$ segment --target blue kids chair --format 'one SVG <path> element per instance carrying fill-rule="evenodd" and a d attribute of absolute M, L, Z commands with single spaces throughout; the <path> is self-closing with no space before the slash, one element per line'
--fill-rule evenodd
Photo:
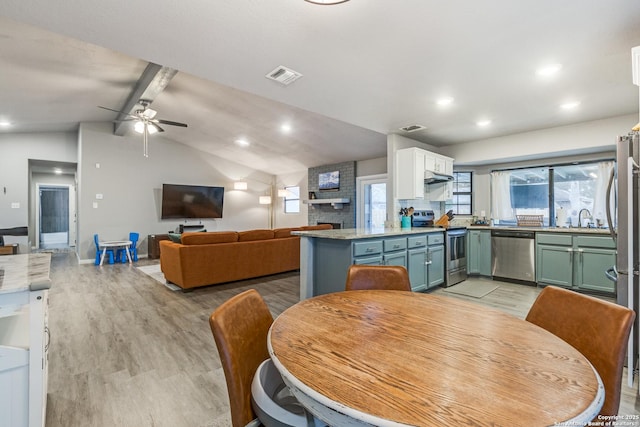
<path fill-rule="evenodd" d="M 133 232 L 132 231 L 129 235 L 129 239 L 132 243 L 130 249 L 130 254 L 132 258 L 133 261 L 138 261 L 137 247 L 137 243 L 139 239 L 139 233 Z M 126 258 L 126 253 L 125 256 Z"/>
<path fill-rule="evenodd" d="M 98 234 L 94 234 L 94 241 L 96 248 L 96 254 L 95 265 L 99 265 L 102 252 L 101 248 L 100 250 L 99 239 Z M 114 262 L 114 253 L 113 249 L 109 248 L 107 248 L 105 256 L 107 256 L 108 254 L 109 260 L 109 264 L 113 264 Z"/>
<path fill-rule="evenodd" d="M 129 250 L 132 261 L 138 261 L 137 248 L 137 244 L 139 237 L 139 233 L 131 232 L 129 235 L 129 240 L 131 241 L 131 245 L 129 248 Z M 125 263 L 128 261 L 126 253 L 126 249 L 117 249 L 116 254 L 116 259 L 118 262 Z"/>

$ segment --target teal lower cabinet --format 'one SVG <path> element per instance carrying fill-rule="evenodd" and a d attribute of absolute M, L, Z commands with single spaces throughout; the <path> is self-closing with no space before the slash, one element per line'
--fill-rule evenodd
<path fill-rule="evenodd" d="M 467 256 L 467 273 L 470 275 L 474 275 L 491 276 L 492 274 L 491 267 L 492 269 L 491 236 L 491 230 L 469 230 L 467 236 L 468 247 Z"/>
<path fill-rule="evenodd" d="M 611 237 L 590 235 L 551 233 L 536 233 L 536 263 L 537 283 L 546 284 L 587 291 L 596 291 L 611 294 L 615 294 L 615 283 L 606 278 L 605 271 L 616 263 L 616 254 L 615 245 Z"/>
<path fill-rule="evenodd" d="M 372 265 L 399 265 L 407 268 L 413 291 L 423 291 L 444 282 L 444 232 L 433 232 L 402 235 L 384 235 L 368 238 L 357 238 L 351 239 L 314 237 L 308 240 L 301 247 L 310 245 L 311 256 L 301 256 L 301 282 L 307 282 L 310 286 L 301 292 L 306 297 L 341 291 L 345 288 L 347 270 L 351 264 Z M 303 259 L 309 260 L 303 268 Z"/>
<path fill-rule="evenodd" d="M 427 289 L 427 257 L 426 238 L 425 240 L 425 247 L 418 249 L 412 249 L 408 250 L 408 259 L 407 268 L 409 275 L 412 291 L 423 291 Z"/>
<path fill-rule="evenodd" d="M 427 288 L 432 288 L 443 284 L 445 280 L 445 249 L 443 244 L 437 244 L 428 247 L 427 254 Z"/>

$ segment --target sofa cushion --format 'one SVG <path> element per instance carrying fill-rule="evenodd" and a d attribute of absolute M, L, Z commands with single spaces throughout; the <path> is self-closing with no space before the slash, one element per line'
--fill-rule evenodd
<path fill-rule="evenodd" d="M 301 227 L 301 230 L 305 231 L 310 230 L 324 230 L 331 229 L 333 228 L 331 224 L 322 224 L 318 225 L 310 225 Z"/>
<path fill-rule="evenodd" d="M 168 233 L 168 239 L 175 243 L 181 243 L 181 234 L 177 233 Z"/>
<path fill-rule="evenodd" d="M 217 232 L 204 232 L 184 233 L 182 236 L 182 243 L 185 245 L 198 245 L 222 243 L 232 243 L 238 241 L 238 233 L 234 231 L 221 231 Z"/>
<path fill-rule="evenodd" d="M 296 230 L 296 228 L 280 228 L 272 230 L 274 231 L 274 238 L 278 238 L 291 237 L 291 231 Z"/>
<path fill-rule="evenodd" d="M 255 230 L 250 230 L 246 231 L 238 232 L 238 242 L 247 241 L 251 241 L 273 239 L 274 237 L 274 231 L 266 229 L 259 229 Z"/>

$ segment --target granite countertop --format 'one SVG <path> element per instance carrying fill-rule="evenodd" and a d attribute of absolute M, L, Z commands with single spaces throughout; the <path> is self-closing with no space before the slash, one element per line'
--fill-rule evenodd
<path fill-rule="evenodd" d="M 16 255 L 0 256 L 0 294 L 30 290 L 48 289 L 51 285 L 50 276 L 49 278 L 51 254 L 47 253 L 34 253 L 30 254 L 20 254 Z"/>
<path fill-rule="evenodd" d="M 367 229 L 363 228 L 355 229 L 340 229 L 320 230 L 298 231 L 292 231 L 292 234 L 309 237 L 349 240 L 393 236 L 404 236 L 408 235 L 419 234 L 443 232 L 444 228 L 435 228 L 415 227 L 413 228 L 401 228 Z M 498 230 L 521 231 L 546 232 L 560 233 L 583 234 L 610 235 L 609 229 L 597 228 L 535 227 L 483 226 L 468 226 L 467 229 L 472 230 Z"/>
<path fill-rule="evenodd" d="M 419 227 L 415 228 L 396 228 L 374 229 L 369 229 L 363 228 L 319 230 L 297 231 L 292 231 L 292 234 L 304 237 L 311 237 L 333 239 L 349 240 L 371 238 L 393 236 L 405 236 L 418 234 L 435 233 L 441 233 L 445 230 L 442 228 L 434 228 Z"/>
<path fill-rule="evenodd" d="M 558 233 L 587 234 L 610 235 L 610 230 L 607 228 L 598 228 L 574 227 L 570 228 L 566 227 L 528 227 L 506 226 L 468 226 L 468 230 L 498 230 L 521 231 L 547 232 Z"/>

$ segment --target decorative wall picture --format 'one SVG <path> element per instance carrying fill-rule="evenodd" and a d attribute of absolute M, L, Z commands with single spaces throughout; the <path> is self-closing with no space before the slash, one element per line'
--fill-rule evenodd
<path fill-rule="evenodd" d="M 319 173 L 319 191 L 335 191 L 339 190 L 340 184 L 339 175 L 339 171 L 333 171 L 331 172 Z"/>

